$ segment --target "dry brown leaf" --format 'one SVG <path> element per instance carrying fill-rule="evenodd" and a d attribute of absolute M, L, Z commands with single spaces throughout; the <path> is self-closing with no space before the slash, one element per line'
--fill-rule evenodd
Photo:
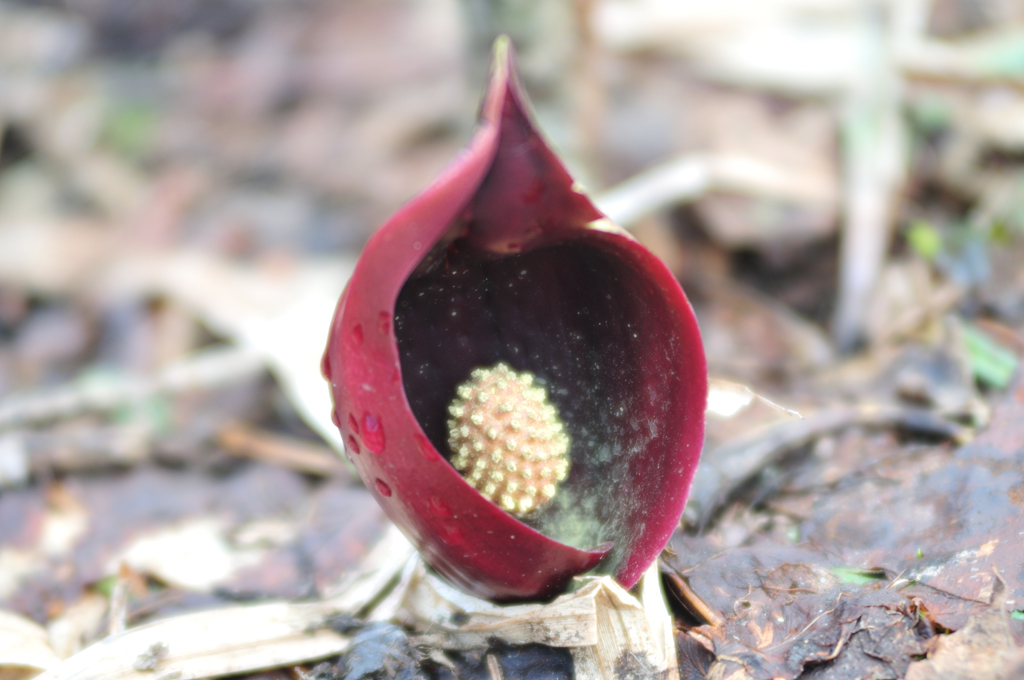
<path fill-rule="evenodd" d="M 927 659 L 912 664 L 907 671 L 906 680 L 975 680 L 979 678 L 990 680 L 1010 680 L 1024 676 L 1024 648 L 1015 642 L 1009 624 L 1009 615 L 1000 608 L 992 608 L 971 618 L 965 628 L 950 635 L 936 638 Z"/>

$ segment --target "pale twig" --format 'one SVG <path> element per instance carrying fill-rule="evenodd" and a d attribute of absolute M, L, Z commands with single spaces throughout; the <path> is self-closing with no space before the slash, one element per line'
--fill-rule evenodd
<path fill-rule="evenodd" d="M 129 467 L 144 461 L 150 455 L 152 434 L 150 427 L 138 422 L 121 425 L 110 425 L 47 429 L 43 430 L 12 430 L 0 433 L 0 488 L 22 486 L 32 477 L 38 478 L 51 476 L 55 473 L 79 472 L 116 467 Z"/>
<path fill-rule="evenodd" d="M 0 403 L 0 431 L 37 423 L 62 419 L 85 413 L 104 413 L 135 403 L 158 394 L 170 394 L 196 390 L 208 390 L 257 376 L 266 368 L 261 356 L 249 349 L 234 347 L 217 347 L 192 354 L 153 374 L 142 376 L 127 376 L 102 384 L 70 384 L 50 391 L 9 397 Z"/>
<path fill-rule="evenodd" d="M 127 626 L 128 612 L 128 605 L 130 585 L 129 581 L 133 575 L 131 570 L 126 564 L 122 563 L 110 594 L 110 601 L 108 611 L 108 635 L 116 635 L 124 632 Z"/>
<path fill-rule="evenodd" d="M 254 459 L 292 469 L 307 474 L 327 477 L 336 476 L 345 472 L 345 463 L 328 447 L 241 424 L 233 421 L 219 430 L 216 440 L 219 446 L 230 454 Z"/>
<path fill-rule="evenodd" d="M 1024 88 L 1024 79 L 1008 65 L 1008 57 L 1024 40 L 1024 31 L 1017 29 L 999 30 L 978 35 L 970 39 L 953 42 L 934 39 L 920 39 L 911 41 L 901 46 L 898 55 L 899 64 L 906 77 L 918 80 L 972 85 L 979 84 L 1002 85 L 1020 90 Z"/>
<path fill-rule="evenodd" d="M 709 377 L 709 384 L 707 414 L 725 418 L 730 417 L 743 410 L 756 400 L 779 412 L 792 417 L 803 419 L 803 415 L 797 411 L 781 405 L 752 390 L 749 386 L 739 383 Z"/>
<path fill-rule="evenodd" d="M 904 132 L 901 114 L 902 83 L 893 62 L 894 23 L 901 27 L 907 23 L 890 15 L 887 24 L 881 5 L 864 7 L 861 42 L 861 67 L 847 89 L 844 121 L 845 211 L 840 254 L 840 272 L 833 335 L 840 348 L 849 349 L 861 339 L 871 293 L 876 285 L 887 255 L 898 193 L 905 171 Z"/>
<path fill-rule="evenodd" d="M 597 195 L 594 202 L 613 221 L 627 228 L 644 216 L 655 211 L 695 200 L 713 190 L 752 196 L 789 200 L 805 203 L 821 203 L 835 200 L 828 186 L 817 178 L 792 173 L 753 157 L 719 154 L 691 154 L 645 171 Z"/>
<path fill-rule="evenodd" d="M 684 605 L 690 608 L 708 624 L 715 627 L 724 625 L 725 620 L 720 613 L 715 610 L 696 594 L 685 579 L 679 574 L 668 571 L 665 575 L 675 588 Z"/>
<path fill-rule="evenodd" d="M 488 670 L 491 680 L 505 680 L 499 663 L 496 657 L 492 654 L 488 654 L 486 657 Z"/>

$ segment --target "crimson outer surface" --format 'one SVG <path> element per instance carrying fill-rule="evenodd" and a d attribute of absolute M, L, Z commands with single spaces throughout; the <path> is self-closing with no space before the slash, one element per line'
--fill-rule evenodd
<path fill-rule="evenodd" d="M 371 237 L 337 307 L 322 368 L 332 388 L 335 421 L 347 443 L 346 453 L 381 506 L 440 574 L 471 593 L 500 602 L 545 599 L 563 592 L 573 576 L 590 571 L 613 574 L 624 587 L 632 587 L 667 543 L 681 516 L 703 440 L 707 382 L 704 355 L 694 315 L 678 283 L 664 265 L 623 230 L 609 222 L 582 193 L 533 127 L 507 39 L 496 43 L 491 78 L 478 125 L 468 145 L 430 187 L 406 204 Z M 609 334 L 623 345 L 594 349 L 598 363 L 607 360 L 614 375 L 606 403 L 631 405 L 610 429 L 624 453 L 600 466 L 585 463 L 589 452 L 574 443 L 569 484 L 582 500 L 591 487 L 610 522 L 591 549 L 574 548 L 517 520 L 477 493 L 445 459 L 449 454 L 436 425 L 445 415 L 432 415 L 431 438 L 413 413 L 410 371 L 404 371 L 394 315 L 402 288 L 425 270 L 444 265 L 429 261 L 464 252 L 478 253 L 481 271 L 500 271 L 503 259 L 539 252 L 538 276 L 548 272 L 545 284 L 558 278 L 559 256 L 587 271 L 609 262 L 607 276 L 599 270 L 573 296 L 621 280 L 622 293 L 607 294 L 615 316 L 629 321 Z M 592 386 L 585 395 L 571 395 L 567 404 L 590 400 L 600 414 L 602 394 Z M 412 331 L 418 342 L 435 327 L 429 323 Z M 560 290 L 544 288 L 544 298 L 559 301 Z M 466 379 L 468 372 L 451 378 L 452 385 Z M 598 322 L 613 328 L 616 317 Z"/>

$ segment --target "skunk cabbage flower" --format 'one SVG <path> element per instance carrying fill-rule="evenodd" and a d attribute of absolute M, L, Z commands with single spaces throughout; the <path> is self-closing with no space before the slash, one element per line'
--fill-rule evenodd
<path fill-rule="evenodd" d="M 627 589 L 635 584 L 667 543 L 681 516 L 703 440 L 707 382 L 705 361 L 695 318 L 679 284 L 659 260 L 596 209 L 535 130 L 507 39 L 498 39 L 479 123 L 468 145 L 431 186 L 399 210 L 369 241 L 337 307 L 322 368 L 333 389 L 334 420 L 346 442 L 346 453 L 377 500 L 437 572 L 470 593 L 497 601 L 545 599 L 564 591 L 572 577 L 588 571 L 612 575 Z"/>

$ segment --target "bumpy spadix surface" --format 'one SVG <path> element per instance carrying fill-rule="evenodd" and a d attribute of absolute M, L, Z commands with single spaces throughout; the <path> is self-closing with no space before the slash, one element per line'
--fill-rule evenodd
<path fill-rule="evenodd" d="M 454 454 L 451 460 L 454 467 L 462 472 L 467 481 L 487 498 L 515 516 L 525 516 L 554 497 L 558 485 L 567 476 L 569 440 L 556 408 L 549 402 L 546 389 L 536 383 L 533 373 L 512 371 L 507 364 L 500 363 L 491 368 L 477 368 L 470 373 L 470 380 L 457 387 L 457 398 L 449 408 L 449 444 Z"/>

